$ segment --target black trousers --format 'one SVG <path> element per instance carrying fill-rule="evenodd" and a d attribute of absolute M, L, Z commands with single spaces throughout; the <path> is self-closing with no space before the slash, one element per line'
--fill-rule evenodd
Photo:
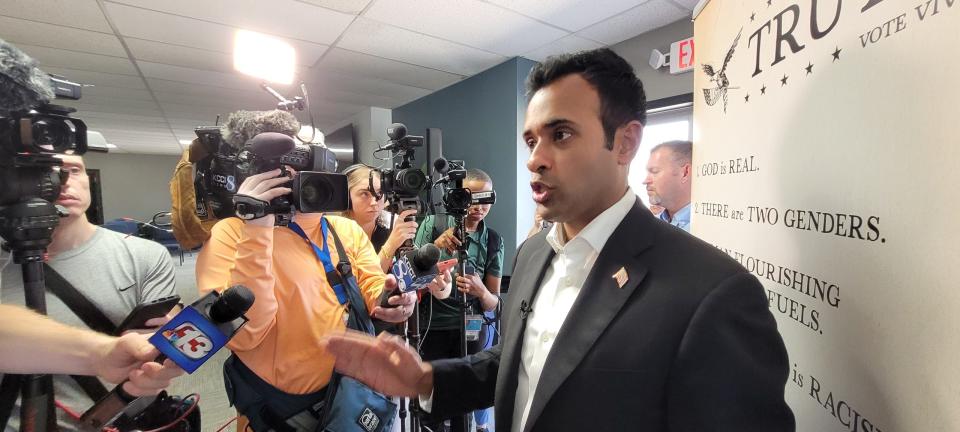
<path fill-rule="evenodd" d="M 422 335 L 421 356 L 424 360 L 435 360 L 461 357 L 460 350 L 461 333 L 460 329 L 430 329 L 428 333 Z M 492 335 L 492 328 L 488 325 L 482 325 L 478 341 L 467 341 L 467 354 L 473 354 L 480 351 Z M 423 420 L 423 425 L 435 432 L 440 432 L 444 419 L 428 418 Z M 463 415 L 450 418 L 452 432 L 465 431 Z M 425 329 L 425 325 L 420 326 Z"/>

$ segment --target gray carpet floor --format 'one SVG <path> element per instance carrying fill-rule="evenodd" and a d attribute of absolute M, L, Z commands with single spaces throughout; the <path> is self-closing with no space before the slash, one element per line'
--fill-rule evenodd
<path fill-rule="evenodd" d="M 236 416 L 236 411 L 229 405 L 224 388 L 222 376 L 222 364 L 230 354 L 228 350 L 222 350 L 200 368 L 192 374 L 179 377 L 168 390 L 172 394 L 184 396 L 196 392 L 200 397 L 200 406 L 203 431 L 215 431 L 222 425 Z M 179 265 L 179 255 L 173 257 L 176 273 L 176 284 L 178 293 L 185 304 L 191 303 L 199 297 L 196 286 L 195 272 L 196 254 L 185 254 L 183 265 Z M 224 429 L 232 432 L 236 428 L 232 425 Z"/>
<path fill-rule="evenodd" d="M 230 354 L 228 350 L 223 350 L 192 374 L 183 376 L 175 380 L 168 392 L 172 394 L 184 396 L 196 392 L 200 397 L 200 404 L 203 432 L 209 432 L 217 431 L 223 425 L 235 417 L 237 413 L 229 404 L 224 388 L 222 373 L 223 363 Z M 178 293 L 185 304 L 189 304 L 199 297 L 196 286 L 195 270 L 196 258 L 196 253 L 184 255 L 183 265 L 179 264 L 179 254 L 173 256 L 176 275 L 176 284 Z M 223 430 L 227 431 L 235 431 L 235 425 L 230 425 Z M 493 414 L 490 415 L 490 432 L 492 432 Z M 394 431 L 400 431 L 399 425 L 395 424 Z M 409 425 L 404 430 L 409 430 Z"/>

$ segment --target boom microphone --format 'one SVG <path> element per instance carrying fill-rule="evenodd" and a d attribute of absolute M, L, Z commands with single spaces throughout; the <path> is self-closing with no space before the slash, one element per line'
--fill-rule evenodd
<path fill-rule="evenodd" d="M 37 62 L 14 46 L 0 39 L 0 111 L 14 111 L 23 110 L 47 103 L 55 96 L 50 76 L 37 68 Z"/>
<path fill-rule="evenodd" d="M 212 291 L 185 308 L 156 332 L 149 340 L 161 353 L 155 361 L 162 363 L 168 357 L 186 372 L 192 373 L 221 349 L 248 320 L 243 314 L 254 304 L 255 296 L 247 287 L 236 285 L 225 290 L 222 294 Z M 104 427 L 116 423 L 121 416 L 134 417 L 153 402 L 155 397 L 133 397 L 123 391 L 121 383 L 80 417 L 80 429 L 86 432 L 101 431 Z"/>
<path fill-rule="evenodd" d="M 446 158 L 440 157 L 435 159 L 433 163 L 434 170 L 440 174 L 444 175 L 448 172 L 449 168 L 449 164 Z"/>

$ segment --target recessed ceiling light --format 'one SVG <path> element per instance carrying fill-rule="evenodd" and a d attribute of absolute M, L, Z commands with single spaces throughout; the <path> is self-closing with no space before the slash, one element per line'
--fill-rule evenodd
<path fill-rule="evenodd" d="M 192 140 L 186 140 L 183 139 L 179 140 L 179 143 L 183 145 L 188 145 L 192 144 Z"/>

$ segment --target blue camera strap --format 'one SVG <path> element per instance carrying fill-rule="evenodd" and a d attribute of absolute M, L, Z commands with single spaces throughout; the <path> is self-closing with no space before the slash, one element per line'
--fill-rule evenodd
<path fill-rule="evenodd" d="M 312 242 L 301 227 L 294 222 L 289 222 L 288 227 L 306 241 L 312 248 L 318 259 L 323 265 L 328 282 L 332 287 L 341 305 L 347 304 L 349 300 L 339 273 L 333 265 L 327 242 L 328 231 L 328 227 L 326 218 L 321 218 L 322 242 L 322 248 Z M 346 257 L 340 257 L 341 260 Z"/>

